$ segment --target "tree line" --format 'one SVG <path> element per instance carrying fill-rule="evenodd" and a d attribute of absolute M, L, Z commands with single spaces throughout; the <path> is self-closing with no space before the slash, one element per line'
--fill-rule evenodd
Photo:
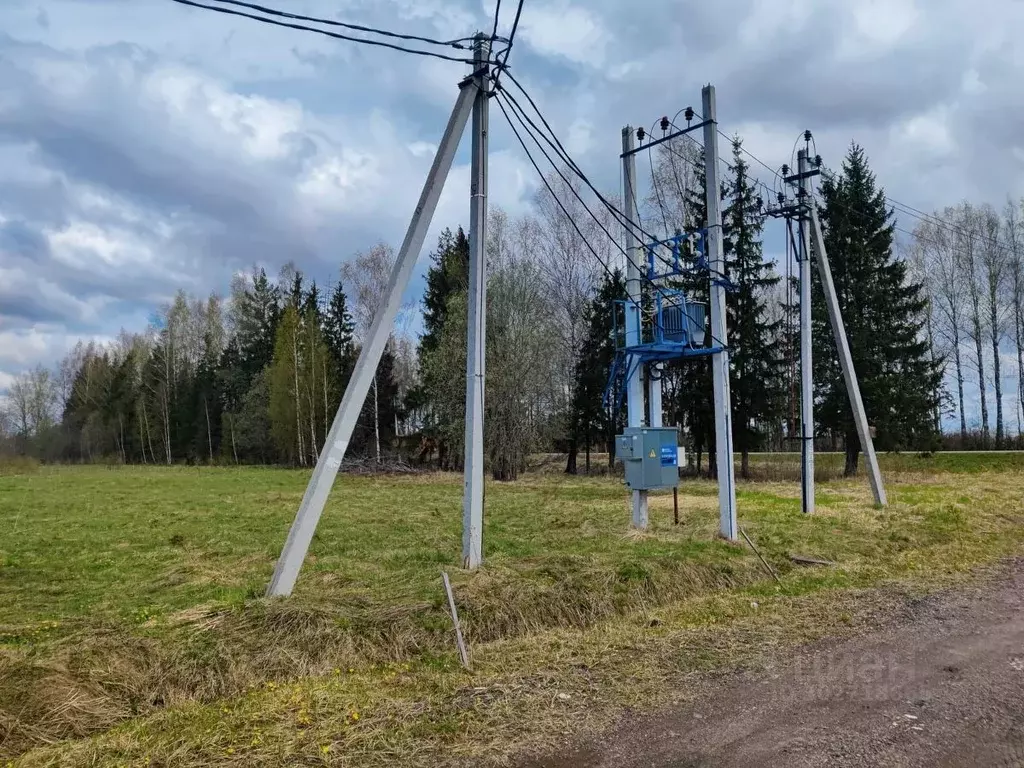
<path fill-rule="evenodd" d="M 952 381 L 951 391 L 938 393 L 941 405 L 935 409 L 936 422 L 945 414 L 957 420 L 959 445 L 966 448 L 990 448 L 1021 447 L 1020 434 L 1024 395 L 1024 199 L 1018 201 L 1008 200 L 1002 209 L 964 202 L 921 217 L 909 246 L 908 260 L 930 299 L 926 314 L 926 332 L 931 356 L 946 362 Z M 1007 414 L 1004 406 L 1007 389 L 1012 396 L 1013 409 Z M 972 393 L 978 397 L 972 406 Z"/>
<path fill-rule="evenodd" d="M 272 279 L 259 267 L 235 277 L 228 297 L 197 298 L 181 292 L 141 330 L 123 332 L 110 344 L 80 343 L 52 370 L 39 367 L 18 377 L 10 389 L 0 438 L 6 449 L 52 461 L 268 463 L 308 466 L 315 463 L 394 264 L 393 249 L 381 244 L 348 260 L 325 291 L 290 264 Z M 521 217 L 492 208 L 487 229 L 486 454 L 494 479 L 515 480 L 533 452 L 567 453 L 566 472 L 592 471 L 591 452 L 610 453 L 625 413 L 603 398 L 615 351 L 612 304 L 625 296 L 624 266 L 614 216 L 600 210 L 570 175 L 553 174 Z M 944 337 L 931 279 L 894 249 L 894 218 L 861 150 L 853 146 L 839 175 L 821 186 L 826 241 L 861 383 L 881 449 L 934 448 L 939 431 L 945 353 L 935 340 Z M 445 229 L 431 255 L 424 295 L 391 336 L 348 453 L 382 463 L 395 456 L 458 471 L 463 461 L 467 296 L 469 245 L 463 229 Z M 734 437 L 745 474 L 750 451 L 793 447 L 795 328 L 792 289 L 763 250 L 763 202 L 737 139 L 722 190 L 726 275 L 734 288 L 727 295 Z M 642 227 L 665 234 L 697 227 L 706 218 L 702 150 L 681 139 L 657 147 L 649 193 L 642 203 Z M 666 424 L 678 424 L 702 471 L 714 473 L 714 420 L 709 358 L 670 362 L 662 372 Z M 858 445 L 816 281 L 815 350 L 818 437 L 848 450 L 847 470 L 855 470 Z M 695 253 L 683 256 L 695 272 L 674 282 L 695 300 L 707 302 L 708 275 L 698 273 Z M 415 342 L 408 330 L 419 309 L 422 329 Z"/>

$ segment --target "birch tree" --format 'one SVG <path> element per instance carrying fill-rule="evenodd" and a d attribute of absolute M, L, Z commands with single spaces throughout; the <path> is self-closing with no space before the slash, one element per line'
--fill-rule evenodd
<path fill-rule="evenodd" d="M 960 272 L 967 295 L 968 319 L 966 334 L 973 347 L 973 366 L 977 374 L 981 413 L 982 447 L 988 448 L 990 436 L 987 383 L 985 371 L 986 315 L 984 310 L 985 296 L 982 261 L 982 230 L 983 222 L 978 210 L 966 201 L 955 209 L 955 225 L 954 236 L 957 255 L 961 262 Z"/>
<path fill-rule="evenodd" d="M 1024 220 L 1021 215 L 1024 210 L 1024 200 L 1018 202 L 1008 201 L 1004 209 L 1003 218 L 1003 228 L 1005 239 L 1009 248 L 1009 293 L 1010 311 L 1013 326 L 1018 378 L 1016 398 L 1020 409 L 1024 411 Z"/>
<path fill-rule="evenodd" d="M 595 248 L 604 264 L 610 263 L 612 243 L 596 221 L 586 211 L 580 199 L 584 194 L 582 182 L 566 173 L 571 180 L 568 184 L 561 175 L 551 172 L 548 176 L 548 185 L 541 188 L 534 198 L 535 221 L 524 222 L 520 233 L 530 239 L 523 245 L 535 251 L 545 303 L 551 313 L 555 359 L 555 409 L 564 422 L 568 437 L 568 456 L 565 473 L 576 474 L 581 424 L 574 408 L 576 380 L 575 374 L 587 328 L 585 311 L 597 285 L 599 266 L 588 246 Z M 611 231 L 609 217 L 603 212 L 598 214 L 606 228 Z M 596 212 L 605 210 L 596 204 L 590 207 Z M 500 244 L 492 244 L 492 250 L 500 250 Z M 496 219 L 502 214 L 494 213 L 491 219 Z M 582 238 L 576 228 L 583 232 Z"/>
<path fill-rule="evenodd" d="M 395 263 L 395 252 L 389 245 L 380 242 L 367 251 L 358 253 L 341 267 L 342 282 L 349 287 L 356 341 L 362 346 L 367 343 L 370 330 L 377 315 L 383 308 L 384 297 L 390 275 Z M 379 378 L 380 368 L 374 374 L 371 394 L 374 447 L 377 463 L 382 460 L 380 415 L 381 411 Z M 393 338 L 388 339 L 388 353 L 393 348 Z"/>
<path fill-rule="evenodd" d="M 1008 311 L 1007 293 L 1010 268 L 1010 261 L 1008 249 L 1000 242 L 1001 228 L 1000 218 L 992 208 L 986 205 L 979 212 L 981 224 L 981 240 L 979 254 L 987 330 L 992 353 L 994 390 L 996 409 L 996 428 L 995 445 L 997 449 L 1002 448 L 1005 432 L 1002 393 L 1002 372 L 1000 347 L 1004 337 Z"/>

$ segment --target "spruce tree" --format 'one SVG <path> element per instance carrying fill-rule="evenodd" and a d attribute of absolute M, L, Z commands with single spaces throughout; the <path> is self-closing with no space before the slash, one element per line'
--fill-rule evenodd
<path fill-rule="evenodd" d="M 342 282 L 337 282 L 332 292 L 323 319 L 324 339 L 329 349 L 336 372 L 337 381 L 343 386 L 347 384 L 355 359 L 355 353 L 353 339 L 354 330 L 353 321 L 347 307 L 347 299 Z"/>
<path fill-rule="evenodd" d="M 281 313 L 280 290 L 269 281 L 264 269 L 260 268 L 251 276 L 251 286 L 247 286 L 237 297 L 234 311 L 236 323 L 236 332 L 239 360 L 246 378 L 246 390 L 256 375 L 263 371 L 273 360 L 277 328 Z"/>
<path fill-rule="evenodd" d="M 938 364 L 930 360 L 923 332 L 926 300 L 922 286 L 909 279 L 907 264 L 896 256 L 893 247 L 895 221 L 893 211 L 887 206 L 884 190 L 878 187 L 862 148 L 853 143 L 838 177 L 825 177 L 821 187 L 824 242 L 869 423 L 876 427 L 876 446 L 882 450 L 933 449 L 936 439 L 934 420 L 935 395 L 942 376 Z M 850 408 L 817 270 L 812 283 L 816 419 L 819 425 L 845 437 L 847 476 L 856 473 L 860 444 Z"/>
<path fill-rule="evenodd" d="M 724 248 L 727 274 L 737 289 L 727 294 L 727 324 L 730 353 L 730 381 L 734 446 L 741 454 L 741 476 L 749 478 L 749 453 L 762 447 L 771 424 L 781 418 L 783 386 L 781 378 L 785 362 L 775 341 L 782 325 L 781 320 L 771 321 L 768 316 L 769 291 L 780 281 L 771 263 L 764 259 L 761 239 L 764 219 L 756 190 L 749 176 L 749 167 L 743 157 L 741 139 L 735 138 L 732 145 L 732 176 L 726 187 L 726 205 L 723 211 Z"/>
<path fill-rule="evenodd" d="M 322 324 L 323 309 L 321 306 L 321 297 L 320 292 L 315 280 L 310 282 L 310 286 L 302 298 L 301 313 L 304 317 L 312 313 L 317 319 L 318 323 Z"/>
<path fill-rule="evenodd" d="M 614 301 L 626 298 L 625 281 L 621 271 L 617 269 L 606 277 L 586 309 L 585 320 L 587 331 L 582 354 L 576 363 L 576 382 L 573 409 L 585 445 L 586 471 L 590 474 L 590 449 L 596 438 L 600 438 L 606 445 L 610 467 L 614 462 L 615 435 L 626 426 L 624 406 L 616 412 L 613 404 L 607 407 L 602 403 L 615 354 L 615 343 L 613 337 L 613 319 Z"/>
<path fill-rule="evenodd" d="M 463 230 L 460 226 L 454 234 L 447 228 L 443 231 L 439 239 L 437 248 L 431 256 L 433 262 L 427 273 L 426 279 L 427 285 L 423 301 L 424 307 L 423 317 L 424 329 L 420 344 L 420 354 L 428 353 L 436 349 L 448 314 L 448 301 L 453 294 L 466 290 L 468 285 L 469 253 L 469 242 Z"/>
<path fill-rule="evenodd" d="M 456 441 L 452 436 L 452 431 L 439 424 L 436 414 L 450 383 L 451 370 L 434 358 L 443 354 L 440 350 L 447 329 L 449 334 L 455 329 L 447 327 L 453 322 L 458 323 L 463 337 L 465 333 L 465 313 L 459 312 L 453 319 L 452 312 L 453 301 L 465 302 L 465 293 L 468 284 L 469 254 L 469 240 L 460 226 L 454 234 L 448 228 L 441 234 L 426 277 L 427 285 L 423 301 L 424 332 L 420 340 L 418 355 L 422 380 L 418 387 L 411 389 L 406 399 L 406 405 L 421 410 L 423 417 L 424 446 L 431 452 L 433 446 L 437 451 L 439 464 L 442 469 L 457 469 L 461 467 L 461 440 Z"/>

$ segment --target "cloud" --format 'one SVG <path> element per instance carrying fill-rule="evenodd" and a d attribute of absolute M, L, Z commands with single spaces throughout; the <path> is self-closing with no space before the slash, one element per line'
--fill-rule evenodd
<path fill-rule="evenodd" d="M 562 2 L 548 5 L 535 4 L 521 19 L 521 33 L 523 38 L 536 52 L 549 57 L 563 57 L 571 62 L 599 66 L 605 62 L 607 49 L 613 39 L 600 18 L 581 5 Z"/>
<path fill-rule="evenodd" d="M 0 327 L 22 351 L 0 358 L 0 375 L 46 360 L 79 334 L 114 334 L 121 323 L 137 323 L 180 287 L 196 293 L 226 289 L 231 272 L 257 261 L 273 268 L 290 259 L 323 280 L 344 257 L 379 240 L 399 244 L 466 66 L 358 46 L 161 2 L 126 0 L 10 0 L 0 12 L 0 228 Z M 1017 31 L 1024 26 L 1024 5 L 1013 0 L 976 0 L 967 13 L 961 0 L 740 0 L 628 3 L 612 0 L 539 0 L 526 3 L 510 65 L 591 178 L 609 192 L 618 189 L 620 127 L 644 124 L 698 102 L 705 82 L 717 85 L 720 127 L 773 168 L 791 161 L 794 140 L 808 127 L 827 165 L 837 168 L 852 139 L 862 144 L 886 193 L 926 211 L 966 198 L 1000 205 L 1007 195 L 1024 196 L 1024 105 L 1018 97 L 1024 58 Z M 350 0 L 334 13 L 315 0 L 294 0 L 289 9 L 447 39 L 490 30 L 494 0 Z M 491 111 L 491 202 L 520 210 L 538 184 L 496 108 Z M 467 222 L 468 156 L 464 145 L 440 203 L 434 230 Z M 508 35 L 516 3 L 503 3 L 499 33 Z M 772 174 L 754 162 L 752 171 L 768 183 Z M 638 166 L 641 189 L 649 183 L 643 161 Z"/>
<path fill-rule="evenodd" d="M 379 239 L 399 240 L 417 198 L 444 123 L 437 119 L 429 131 L 398 125 L 388 114 L 370 104 L 342 115 L 317 114 L 297 101 L 243 92 L 195 68 L 163 60 L 147 51 L 123 44 L 72 52 L 0 38 L 0 157 L 9 160 L 10 171 L 0 182 L 0 251 L 3 255 L 0 328 L 33 328 L 46 323 L 53 338 L 100 330 L 114 333 L 118 319 L 144 317 L 180 289 L 200 294 L 226 288 L 232 272 L 257 262 L 273 270 L 290 259 L 321 280 L 333 274 L 343 258 Z M 461 222 L 468 200 L 452 188 L 441 203 L 448 223 Z M 22 356 L 6 356 L 6 364 L 22 363 Z M 35 345 L 40 354 L 53 352 L 50 345 Z"/>

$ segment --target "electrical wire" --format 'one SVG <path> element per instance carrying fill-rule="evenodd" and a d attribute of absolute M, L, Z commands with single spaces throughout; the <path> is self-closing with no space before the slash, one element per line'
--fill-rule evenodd
<path fill-rule="evenodd" d="M 515 126 L 504 104 L 501 97 L 495 99 L 518 142 L 549 193 L 588 249 L 604 270 L 608 277 L 614 279 L 614 273 L 608 265 L 598 254 L 581 230 L 575 219 L 570 215 L 560 197 L 556 195 L 547 178 L 533 157 L 524 140 Z M 542 146 L 540 151 L 544 152 Z M 536 143 L 536 138 L 532 137 Z"/>
<path fill-rule="evenodd" d="M 596 187 L 569 154 L 531 97 L 514 77 L 508 72 L 509 79 L 523 94 L 546 129 L 547 133 L 541 130 L 507 89 L 501 90 L 510 103 L 532 128 L 553 150 L 561 162 L 577 175 L 619 224 L 632 232 L 633 236 L 641 236 L 648 241 L 655 241 L 659 239 L 645 230 L 640 222 L 635 222 L 616 206 L 609 201 Z"/>
<path fill-rule="evenodd" d="M 501 0 L 496 0 L 496 6 L 494 16 L 494 21 L 492 33 L 491 38 L 492 41 L 497 40 L 497 32 L 499 23 L 501 4 Z"/>
<path fill-rule="evenodd" d="M 631 258 L 627 251 L 611 233 L 600 218 L 596 215 L 548 153 L 538 139 L 528 126 L 526 117 L 517 110 L 514 102 L 506 90 L 499 90 L 497 101 L 517 138 L 523 143 L 520 135 L 512 122 L 501 101 L 507 102 L 513 114 L 526 134 L 532 139 L 546 159 L 580 204 L 591 217 L 605 235 L 625 257 L 627 264 L 637 269 L 645 277 L 647 272 Z M 552 191 L 552 195 L 565 215 L 570 216 L 561 201 Z M 533 162 L 524 142 L 524 150 Z M 545 185 L 551 190 L 545 176 Z M 574 227 L 579 231 L 573 220 Z"/>
<path fill-rule="evenodd" d="M 899 213 L 903 213 L 924 223 L 932 223 L 949 232 L 964 237 L 980 236 L 984 238 L 993 246 L 1007 254 L 1014 254 L 1016 249 L 1011 245 L 996 238 L 988 238 L 954 224 L 935 215 L 925 214 L 919 210 L 887 196 L 883 196 L 885 200 L 894 206 Z M 940 247 L 943 245 L 917 232 L 910 232 L 895 225 L 894 229 L 907 235 Z M 828 180 L 834 183 L 839 180 L 839 174 L 823 165 L 821 169 L 823 175 L 827 176 Z M 866 216 L 867 214 L 847 206 L 849 210 Z"/>
<path fill-rule="evenodd" d="M 445 41 L 422 36 L 397 33 L 382 29 L 328 19 L 292 13 L 240 0 L 212 0 L 220 4 L 241 7 L 280 17 L 349 29 L 399 39 L 462 49 L 468 48 L 461 43 L 472 42 L 473 36 L 464 37 Z"/>
<path fill-rule="evenodd" d="M 621 245 L 578 192 L 545 149 L 538 138 L 531 130 L 527 123 L 528 118 L 516 110 L 511 96 L 504 90 L 500 90 L 498 102 L 505 116 L 536 170 L 540 171 L 525 145 L 518 131 L 512 123 L 507 112 L 502 104 L 502 98 L 506 101 L 523 130 L 530 137 L 563 182 L 613 245 L 620 251 L 627 263 L 639 272 L 641 279 L 649 283 L 654 290 L 663 291 L 662 287 L 655 283 L 647 274 L 643 266 L 637 263 Z M 565 208 L 560 199 L 556 197 L 547 180 L 542 174 L 546 186 L 564 213 L 568 217 L 579 234 L 583 236 L 575 222 Z M 588 242 L 588 248 L 593 250 Z"/>
<path fill-rule="evenodd" d="M 675 162 L 669 162 L 677 189 L 682 207 L 681 213 L 683 220 L 683 228 L 686 229 L 687 220 L 687 213 L 686 209 L 687 197 L 686 187 L 682 182 Z M 673 151 L 672 155 L 681 159 L 684 165 L 684 172 L 689 162 L 684 156 L 676 155 Z M 664 146 L 671 151 L 669 146 L 672 142 L 666 142 Z"/>
<path fill-rule="evenodd" d="M 774 199 L 777 190 L 774 186 L 770 187 L 758 177 L 748 174 L 747 179 L 755 185 L 770 195 L 770 199 Z M 691 162 L 686 157 L 675 152 L 671 147 L 671 142 L 660 145 L 687 165 Z M 749 155 L 770 171 L 776 178 L 782 178 L 779 173 L 762 162 L 745 150 L 741 142 L 740 147 L 741 151 Z M 728 170 L 732 172 L 737 171 L 736 166 L 732 165 L 721 156 L 718 161 Z M 730 137 L 720 129 L 716 129 L 719 135 L 731 143 L 734 141 L 734 137 Z M 683 135 L 703 150 L 703 145 L 688 133 Z M 673 121 L 671 125 L 677 130 L 681 130 Z"/>
<path fill-rule="evenodd" d="M 519 0 L 514 18 L 512 27 L 508 38 L 506 47 L 495 56 L 495 64 L 494 89 L 497 89 L 500 77 L 502 74 L 507 72 L 507 62 L 512 49 L 520 21 L 524 3 L 524 0 Z M 495 14 L 495 36 L 497 31 L 498 17 L 498 11 L 500 8 L 500 0 L 498 0 L 498 5 Z"/>
<path fill-rule="evenodd" d="M 398 51 L 472 65 L 472 59 L 453 56 L 435 52 L 412 49 L 382 41 L 356 37 L 307 26 L 286 22 L 227 8 L 209 5 L 191 0 L 169 0 L 179 4 L 223 14 L 245 18 L 280 27 L 315 33 L 336 39 L 390 49 Z"/>
<path fill-rule="evenodd" d="M 502 94 L 525 130 L 537 144 L 548 160 L 562 178 L 609 238 L 619 249 L 631 264 L 644 274 L 643 268 L 636 265 L 603 224 L 593 213 L 565 177 L 561 170 L 537 139 L 538 135 L 550 147 L 561 162 L 580 178 L 618 223 L 628 230 L 635 236 L 638 231 L 648 242 L 659 242 L 660 239 L 644 229 L 641 222 L 635 222 L 609 201 L 595 186 L 569 154 L 530 95 L 510 72 L 509 79 L 527 100 L 546 129 L 546 133 L 539 128 L 515 97 L 506 89 L 496 86 L 496 91 Z M 716 270 L 709 269 L 711 276 L 723 280 L 728 280 L 727 275 Z M 635 203 L 635 189 L 633 195 Z"/>
<path fill-rule="evenodd" d="M 513 23 L 508 41 L 508 47 L 510 51 L 514 41 L 517 30 L 519 25 L 524 3 L 524 0 L 519 0 Z M 507 65 L 508 52 L 507 51 L 502 63 L 503 67 Z"/>
<path fill-rule="evenodd" d="M 649 150 L 647 153 L 650 165 L 652 184 L 660 211 L 665 229 L 665 235 L 667 238 L 671 234 L 667 219 L 666 209 L 663 203 L 659 187 L 657 175 L 654 167 L 652 154 Z M 653 123 L 652 125 L 652 131 L 647 134 L 650 135 L 653 133 Z M 654 124 L 657 124 L 657 119 Z"/>
<path fill-rule="evenodd" d="M 618 242 L 579 194 L 546 150 L 539 139 L 530 129 L 523 115 L 516 111 L 514 102 L 506 90 L 498 89 L 496 100 L 505 118 L 532 165 L 540 177 L 548 191 L 570 223 L 609 276 L 613 273 L 583 234 L 575 220 L 569 213 L 564 204 L 554 191 L 527 147 L 519 131 L 515 126 L 503 101 L 507 103 L 525 133 L 529 136 L 548 162 L 609 240 L 624 256 L 627 264 L 636 269 L 642 282 L 648 283 L 653 291 L 664 295 L 665 288 L 657 284 L 647 274 L 643 266 L 638 264 Z M 709 338 L 724 348 L 727 346 L 708 332 Z"/>
<path fill-rule="evenodd" d="M 792 428 L 796 421 L 795 390 L 796 373 L 795 334 L 793 311 L 795 304 L 793 293 L 793 255 L 795 247 L 792 230 L 792 219 L 786 218 L 787 237 L 786 241 L 786 305 L 787 355 L 789 386 L 789 418 L 787 422 L 787 436 L 791 436 Z"/>
<path fill-rule="evenodd" d="M 962 236 L 970 236 L 972 233 L 934 214 L 927 214 L 920 210 L 893 198 L 888 196 L 884 196 L 885 200 L 895 207 L 899 212 L 924 222 L 929 222 Z M 741 145 L 741 151 L 749 156 L 756 162 L 764 167 L 785 184 L 785 177 L 751 152 Z M 913 232 L 894 225 L 894 230 L 904 234 L 937 245 L 941 244 L 918 233 Z M 1007 253 L 1014 253 L 1012 246 L 997 239 L 990 239 L 991 244 Z M 823 176 L 834 182 L 838 179 L 838 173 L 822 165 L 820 169 Z M 839 203 L 840 207 L 844 206 L 854 212 L 858 212 L 848 205 Z M 858 211 L 862 215 L 867 215 L 862 211 Z M 718 131 L 724 136 L 724 132 Z"/>

